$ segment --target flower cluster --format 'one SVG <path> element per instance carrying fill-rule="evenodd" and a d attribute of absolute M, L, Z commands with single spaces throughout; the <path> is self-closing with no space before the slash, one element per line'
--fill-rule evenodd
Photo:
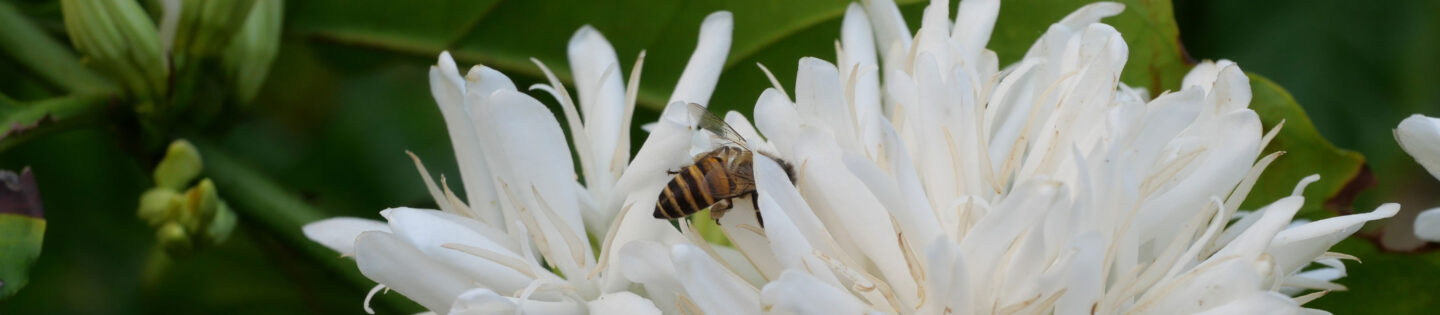
<path fill-rule="evenodd" d="M 479 65 L 462 77 L 447 53 L 431 71 L 431 85 L 450 131 L 465 188 L 465 202 L 419 167 L 441 210 L 397 208 L 381 212 L 388 222 L 339 217 L 307 225 L 307 236 L 354 258 L 369 277 L 439 313 L 625 313 L 786 314 L 1201 313 L 1298 313 L 1306 302 L 1343 287 L 1329 281 L 1345 275 L 1344 255 L 1326 251 L 1366 222 L 1394 215 L 1399 207 L 1390 203 L 1372 212 L 1303 223 L 1291 221 L 1304 201 L 1301 192 L 1317 175 L 1297 183 L 1292 195 L 1250 212 L 1239 208 L 1261 172 L 1281 154 L 1260 155 L 1280 127 L 1265 131 L 1250 105 L 1249 80 L 1233 61 L 1203 62 L 1185 76 L 1181 90 L 1154 96 L 1118 82 L 1129 50 L 1117 30 L 1099 21 L 1124 10 L 1121 4 L 1104 2 L 1083 7 L 1051 26 L 1018 63 L 1001 67 L 994 52 L 986 49 L 999 9 L 999 0 L 963 0 L 951 20 L 947 0 L 932 1 L 913 37 L 893 1 L 877 0 L 850 6 L 845 14 L 835 63 L 813 58 L 800 59 L 793 98 L 779 85 L 762 93 L 754 106 L 754 124 L 734 111 L 724 118 L 755 150 L 768 152 L 794 165 L 794 181 L 773 159 L 756 154 L 753 167 L 759 200 L 742 200 L 718 223 L 733 247 L 709 244 L 685 221 L 677 229 L 649 214 L 672 171 L 691 163 L 693 154 L 715 148 L 696 127 L 686 103 L 706 104 L 729 48 L 730 14 L 714 13 L 702 25 L 700 42 L 664 112 L 633 160 L 626 151 L 640 62 L 624 84 L 610 44 L 588 26 L 575 34 L 568 48 L 580 105 L 547 69 L 550 84 L 531 87 L 551 93 L 562 106 L 585 180 L 578 182 L 559 122 L 536 100 L 520 92 L 503 74 Z"/>

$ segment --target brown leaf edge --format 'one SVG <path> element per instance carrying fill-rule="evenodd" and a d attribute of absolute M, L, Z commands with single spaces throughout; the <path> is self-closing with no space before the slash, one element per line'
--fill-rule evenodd
<path fill-rule="evenodd" d="M 28 165 L 19 174 L 9 170 L 0 170 L 0 214 L 15 214 L 40 219 L 44 219 L 44 212 L 39 190 L 35 177 Z"/>

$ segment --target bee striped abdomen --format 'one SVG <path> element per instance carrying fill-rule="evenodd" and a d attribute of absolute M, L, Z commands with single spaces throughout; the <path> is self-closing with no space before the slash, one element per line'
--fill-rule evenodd
<path fill-rule="evenodd" d="M 695 164 L 682 168 L 665 187 L 657 202 L 653 216 L 657 218 L 676 219 L 684 217 L 699 211 L 715 203 L 717 193 L 723 193 L 726 189 L 718 189 L 717 185 L 729 185 L 723 178 L 718 184 L 712 179 L 707 179 L 706 174 L 713 172 L 723 172 L 723 165 L 718 158 L 708 157 L 699 160 Z"/>

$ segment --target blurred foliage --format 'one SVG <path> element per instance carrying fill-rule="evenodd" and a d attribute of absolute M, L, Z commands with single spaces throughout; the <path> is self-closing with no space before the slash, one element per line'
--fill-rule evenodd
<path fill-rule="evenodd" d="M 479 62 L 509 74 L 522 88 L 542 79 L 529 57 L 539 58 L 568 81 L 565 46 L 573 31 L 587 23 L 604 33 L 617 50 L 622 69 L 630 69 L 639 50 L 648 50 L 636 124 L 654 120 L 695 44 L 699 23 L 706 13 L 723 9 L 735 13 L 735 35 L 726 69 L 711 103 L 716 109 L 749 112 L 756 96 L 770 84 L 753 64 L 765 63 L 786 86 L 792 86 L 797 60 L 804 55 L 832 59 L 845 0 L 779 1 L 456 1 L 310 0 L 285 2 L 282 42 L 269 76 L 250 107 L 172 136 L 194 139 L 205 157 L 207 173 L 241 219 L 230 242 L 181 260 L 167 261 L 153 254 L 154 234 L 134 213 L 141 191 L 154 185 L 148 175 L 162 154 L 135 143 L 136 131 L 117 113 L 71 131 L 54 132 L 0 152 L 0 169 L 32 166 L 42 190 L 49 222 L 44 253 L 32 270 L 30 286 L 8 300 L 0 301 L 0 313 L 357 313 L 368 285 L 348 261 L 303 240 L 297 224 L 320 217 L 344 215 L 378 218 L 377 211 L 392 206 L 434 206 L 404 152 L 411 149 L 435 172 L 457 174 L 440 114 L 430 96 L 425 73 L 441 50 L 451 50 L 463 67 Z M 1435 183 L 1395 146 L 1388 130 L 1411 111 L 1440 116 L 1437 63 L 1440 13 L 1434 1 L 1316 5 L 1303 1 L 1177 0 L 1173 21 L 1167 1 L 1131 1 L 1125 15 L 1105 20 L 1121 29 L 1133 51 L 1124 81 L 1156 91 L 1176 88 L 1185 68 L 1183 50 L 1198 58 L 1237 60 L 1245 70 L 1268 77 L 1291 92 L 1325 138 L 1307 134 L 1311 142 L 1327 139 L 1365 154 L 1381 185 L 1360 197 L 1357 207 L 1365 211 L 1384 201 L 1401 201 L 1409 211 L 1440 205 Z M 1440 301 L 1413 297 L 1409 292 L 1435 292 L 1436 254 L 1388 254 L 1363 240 L 1350 240 L 1335 249 L 1363 259 L 1342 282 L 1356 290 L 1332 294 L 1313 303 L 1341 314 L 1410 312 L 1440 307 Z M 1025 1 L 1004 1 L 991 46 L 1006 64 L 1015 60 L 1052 23 L 1087 0 Z M 11 78 L 0 82 L 0 94 L 19 103 L 65 97 L 67 83 Z M 0 0 L 17 8 L 41 30 L 66 43 L 57 1 Z M 69 69 L 36 69 L 8 57 L 0 59 L 0 77 L 31 78 Z M 1353 169 L 1319 169 L 1328 176 L 1310 189 L 1328 197 L 1354 173 Z M 414 312 L 415 306 L 392 292 L 375 303 L 382 313 Z M 1298 149 L 1271 166 L 1271 170 L 1314 168 Z M 900 0 L 911 30 L 918 26 L 923 1 Z M 1285 131 L 1306 134 L 1304 123 L 1290 119 Z M 1257 187 L 1254 202 L 1274 200 Z M 0 115 L 14 111 L 10 104 L 0 104 Z M 1280 186 L 1293 187 L 1294 180 L 1276 179 Z M 1375 240 L 1385 233 L 1367 232 Z"/>

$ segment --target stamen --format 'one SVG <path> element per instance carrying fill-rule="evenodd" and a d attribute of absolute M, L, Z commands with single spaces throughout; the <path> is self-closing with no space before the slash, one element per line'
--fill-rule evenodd
<path fill-rule="evenodd" d="M 1319 291 L 1304 295 L 1292 298 L 1297 304 L 1302 306 L 1331 292 L 1330 290 L 1325 290 L 1323 291 Z"/>
<path fill-rule="evenodd" d="M 548 204 L 535 186 L 531 185 L 532 193 L 536 199 L 540 206 L 541 211 L 558 231 L 564 239 L 572 257 L 577 267 L 583 267 L 586 265 L 584 253 L 589 249 L 584 248 L 584 241 L 577 236 L 566 221 L 563 220 Z"/>
<path fill-rule="evenodd" d="M 531 90 L 539 89 L 550 93 L 559 102 L 566 117 L 566 121 L 569 128 L 571 139 L 575 146 L 576 151 L 581 160 L 582 174 L 594 174 L 592 168 L 594 161 L 594 153 L 588 138 L 584 132 L 585 128 L 574 103 L 565 87 L 550 69 L 537 59 L 533 58 L 529 59 L 540 68 L 550 83 L 551 89 L 546 89 L 544 84 L 536 84 L 531 86 Z"/>
<path fill-rule="evenodd" d="M 616 216 L 612 221 L 611 225 L 601 246 L 601 250 L 599 255 L 597 264 L 587 276 L 586 279 L 592 279 L 602 271 L 608 267 L 609 256 L 616 235 L 623 220 L 633 206 L 633 203 L 627 203 Z"/>
<path fill-rule="evenodd" d="M 538 277 L 531 269 L 529 264 L 524 261 L 517 258 L 506 256 L 500 253 L 482 248 L 456 243 L 445 243 L 440 247 L 454 250 L 488 260 L 509 268 L 521 273 L 533 279 Z"/>
<path fill-rule="evenodd" d="M 441 208 L 443 210 L 447 212 L 456 213 L 455 210 L 449 207 L 444 196 L 436 185 L 433 179 L 419 158 L 412 152 L 407 150 L 405 153 L 411 157 L 415 164 L 417 169 L 421 176 L 432 198 Z"/>
<path fill-rule="evenodd" d="M 623 173 L 627 166 L 630 159 L 630 139 L 632 120 L 634 111 L 638 98 L 638 91 L 640 79 L 646 53 L 643 49 L 639 54 L 627 81 L 625 107 L 620 130 L 621 134 L 618 138 L 618 143 L 613 154 L 612 160 L 612 165 L 608 166 L 617 179 Z"/>
<path fill-rule="evenodd" d="M 368 314 L 375 314 L 375 312 L 370 306 L 373 297 L 383 289 L 389 290 L 386 286 L 382 284 L 378 284 L 369 291 L 366 296 L 362 305 L 364 310 Z"/>
<path fill-rule="evenodd" d="M 761 63 L 757 62 L 756 64 L 766 76 L 771 83 L 775 90 L 779 92 L 786 100 L 791 100 L 786 91 L 779 81 L 769 69 Z"/>

